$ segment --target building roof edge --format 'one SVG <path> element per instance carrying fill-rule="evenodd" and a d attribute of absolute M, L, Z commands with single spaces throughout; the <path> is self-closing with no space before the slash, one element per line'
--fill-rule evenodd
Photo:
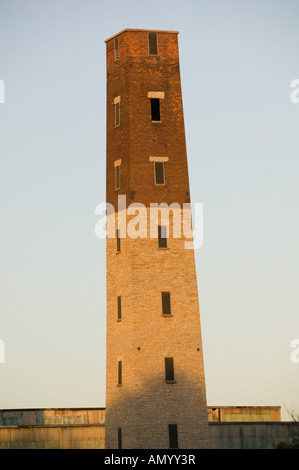
<path fill-rule="evenodd" d="M 179 31 L 161 30 L 156 30 L 142 29 L 126 28 L 121 31 L 115 34 L 104 41 L 106 43 L 108 42 L 117 36 L 118 36 L 123 33 L 128 31 L 133 32 L 158 32 L 172 34 L 179 34 Z"/>

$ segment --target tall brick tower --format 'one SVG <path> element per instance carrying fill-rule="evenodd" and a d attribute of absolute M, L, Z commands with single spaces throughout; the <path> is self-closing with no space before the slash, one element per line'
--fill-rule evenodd
<path fill-rule="evenodd" d="M 190 203 L 189 185 L 178 52 L 178 32 L 126 29 L 106 40 L 107 52 L 107 200 L 116 210 L 115 236 L 107 237 L 106 249 L 107 289 L 107 360 L 106 383 L 106 448 L 157 449 L 178 448 L 203 448 L 208 446 L 208 427 L 203 359 L 194 249 L 186 249 L 184 236 L 175 236 L 173 230 L 175 211 L 171 212 L 168 223 L 159 212 L 155 235 L 150 237 L 150 229 L 153 225 L 150 215 L 150 205 L 164 203 L 179 206 L 176 213 L 182 214 L 183 204 Z M 142 203 L 146 209 L 147 231 L 134 238 L 120 229 L 120 221 L 131 203 Z M 126 198 L 119 208 L 119 196 Z M 132 211 L 126 221 L 132 221 Z"/>

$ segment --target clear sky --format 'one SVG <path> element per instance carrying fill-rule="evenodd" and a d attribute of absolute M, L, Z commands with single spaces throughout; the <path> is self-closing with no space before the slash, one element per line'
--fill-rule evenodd
<path fill-rule="evenodd" d="M 290 419 L 284 408 L 299 411 L 299 365 L 291 362 L 291 341 L 299 337 L 299 231 L 298 212 L 299 190 L 299 105 L 290 101 L 290 82 L 299 77 L 299 4 L 297 0 L 154 0 L 150 2 L 131 0 L 0 0 L 0 79 L 5 83 L 5 103 L 0 105 L 0 206 L 1 228 L 0 261 L 0 338 L 5 344 L 6 364 L 0 364 L 0 408 L 65 407 L 105 407 L 105 241 L 95 237 L 96 206 L 105 200 L 106 104 L 106 72 L 104 40 L 127 27 L 179 31 L 180 61 L 192 203 L 204 203 L 204 243 L 196 253 L 208 405 L 281 405 L 283 419 Z"/>

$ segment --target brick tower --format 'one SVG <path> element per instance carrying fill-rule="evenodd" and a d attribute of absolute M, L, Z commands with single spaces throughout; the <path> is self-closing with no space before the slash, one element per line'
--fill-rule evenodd
<path fill-rule="evenodd" d="M 106 383 L 106 448 L 156 449 L 179 448 L 203 448 L 208 446 L 208 424 L 201 333 L 194 251 L 185 247 L 185 238 L 174 234 L 175 215 L 182 215 L 183 204 L 190 204 L 189 186 L 178 50 L 178 32 L 126 29 L 106 40 L 107 52 L 107 203 L 114 207 L 116 214 L 107 217 L 111 237 L 107 235 L 106 250 L 107 288 L 107 360 Z M 126 227 L 133 219 L 133 213 L 127 209 L 133 203 L 143 204 L 147 226 L 138 236 L 129 236 L 123 230 L 121 223 L 126 216 Z M 152 221 L 150 209 L 152 203 L 170 205 L 176 202 L 176 208 L 170 212 L 169 223 L 158 210 L 158 219 Z M 115 218 L 115 228 L 109 222 Z"/>

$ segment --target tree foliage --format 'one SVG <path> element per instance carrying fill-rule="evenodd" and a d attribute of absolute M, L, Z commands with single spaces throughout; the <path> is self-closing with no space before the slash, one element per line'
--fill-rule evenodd
<path fill-rule="evenodd" d="M 288 413 L 292 419 L 293 421 L 297 423 L 297 428 L 290 440 L 289 442 L 281 442 L 275 445 L 273 449 L 299 449 L 299 415 L 292 410 L 288 410 L 287 408 Z"/>

